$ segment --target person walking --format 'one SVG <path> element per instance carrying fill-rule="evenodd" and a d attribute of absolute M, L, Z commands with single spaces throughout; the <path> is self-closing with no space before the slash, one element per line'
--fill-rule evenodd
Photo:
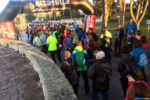
<path fill-rule="evenodd" d="M 128 31 L 133 31 L 133 35 L 136 35 L 137 28 L 137 24 L 134 22 L 133 18 L 131 18 L 129 23 L 126 25 L 125 34 L 126 35 L 130 32 Z"/>
<path fill-rule="evenodd" d="M 127 77 L 129 81 L 129 86 L 127 90 L 126 97 L 126 99 L 124 100 L 150 100 L 150 89 L 148 84 L 144 81 L 143 82 L 144 77 L 141 70 L 137 69 L 135 69 L 129 73 Z"/>
<path fill-rule="evenodd" d="M 142 48 L 142 42 L 139 40 L 135 40 L 133 44 L 134 49 L 130 52 L 130 54 L 136 61 L 137 68 L 141 70 L 143 73 L 144 79 L 147 83 L 146 73 L 145 75 L 145 69 L 144 71 L 145 68 L 148 64 L 148 62 L 145 50 Z"/>
<path fill-rule="evenodd" d="M 75 67 L 76 65 L 76 69 L 78 76 L 78 80 L 80 77 L 80 73 L 82 76 L 84 81 L 84 85 L 86 94 L 89 94 L 89 83 L 87 74 L 87 70 L 89 65 L 89 58 L 87 53 L 86 50 L 84 50 L 82 46 L 82 42 L 80 41 L 79 40 L 76 44 L 76 46 L 72 54 L 73 64 Z M 79 83 L 78 86 L 79 88 Z"/>
<path fill-rule="evenodd" d="M 111 77 L 112 73 L 112 69 L 111 65 L 108 60 L 103 57 L 105 57 L 105 53 L 102 51 L 98 51 L 100 52 L 96 53 L 96 62 L 94 62 L 94 63 L 88 70 L 88 76 L 93 80 L 92 87 L 92 94 L 93 100 L 98 100 L 98 94 L 100 91 L 103 98 L 103 100 L 109 100 L 109 96 L 108 93 Z"/>
<path fill-rule="evenodd" d="M 56 37 L 55 38 L 52 34 L 51 36 L 51 32 L 50 35 L 47 39 L 48 48 L 48 52 L 50 52 L 52 58 L 55 63 L 56 63 L 55 57 L 57 54 L 57 42 L 58 44 Z M 59 61 L 61 61 L 61 59 L 62 58 L 58 57 Z"/>
<path fill-rule="evenodd" d="M 117 31 L 116 29 L 114 34 L 115 38 L 115 44 L 114 42 L 115 46 L 115 56 L 120 56 L 121 52 L 122 41 L 123 39 L 124 32 L 122 28 L 121 24 L 119 24 L 118 27 Z"/>

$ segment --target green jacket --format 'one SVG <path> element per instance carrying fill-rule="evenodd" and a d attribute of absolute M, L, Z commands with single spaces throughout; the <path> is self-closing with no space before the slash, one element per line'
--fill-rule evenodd
<path fill-rule="evenodd" d="M 56 51 L 57 49 L 57 41 L 56 37 L 52 36 L 51 36 L 47 38 L 47 44 L 49 44 L 48 51 Z"/>

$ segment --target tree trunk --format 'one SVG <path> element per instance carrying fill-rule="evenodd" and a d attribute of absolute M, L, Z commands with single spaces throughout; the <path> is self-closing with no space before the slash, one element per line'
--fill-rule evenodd
<path fill-rule="evenodd" d="M 107 4 L 107 0 L 102 0 L 103 8 L 103 13 L 102 26 L 101 32 L 104 33 L 106 31 L 105 28 L 106 26 L 107 28 L 108 19 L 108 15 Z"/>
<path fill-rule="evenodd" d="M 119 13 L 118 14 L 118 24 L 121 24 L 124 28 L 125 22 L 125 18 L 126 4 L 126 0 L 117 0 L 118 8 Z"/>

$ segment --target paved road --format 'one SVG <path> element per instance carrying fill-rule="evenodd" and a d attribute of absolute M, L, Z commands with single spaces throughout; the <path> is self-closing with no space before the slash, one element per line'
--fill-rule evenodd
<path fill-rule="evenodd" d="M 38 84 L 38 80 L 36 77 L 36 73 L 33 68 L 30 64 L 30 61 L 27 59 L 22 55 L 17 52 L 16 52 L 12 49 L 9 48 L 5 48 L 0 46 L 0 100 L 44 100 L 43 92 L 41 88 L 40 88 Z"/>
<path fill-rule="evenodd" d="M 112 65 L 113 69 L 112 78 L 110 86 L 109 94 L 110 98 L 110 100 L 124 100 L 123 92 L 120 82 L 119 77 L 119 73 L 117 71 L 117 64 L 119 60 L 119 58 L 113 57 L 112 58 Z M 92 100 L 91 93 L 90 95 L 86 95 L 84 89 L 83 79 L 81 77 L 80 81 L 79 94 L 79 100 Z M 146 70 L 145 68 L 147 76 L 149 85 L 150 85 L 150 64 L 147 68 L 146 66 Z M 58 67 L 59 66 L 61 66 L 61 63 L 57 60 L 59 59 L 56 59 Z M 102 100 L 102 98 L 100 94 L 99 96 L 99 100 Z M 90 79 L 90 88 L 91 86 L 92 81 Z M 26 37 L 23 37 L 25 41 L 27 40 Z M 62 53 L 62 60 L 64 56 L 63 55 Z M 47 55 L 50 56 L 50 54 Z"/>

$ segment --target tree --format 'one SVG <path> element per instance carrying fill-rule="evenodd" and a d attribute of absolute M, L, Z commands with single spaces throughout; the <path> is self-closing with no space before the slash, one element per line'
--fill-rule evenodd
<path fill-rule="evenodd" d="M 103 0 L 93 0 L 93 4 L 96 11 L 96 15 L 98 16 L 102 16 L 101 15 L 103 11 Z M 114 4 L 114 0 L 107 0 L 106 3 L 107 1 L 107 5 L 108 17 L 112 15 L 113 10 L 112 9 L 112 5 Z"/>
<path fill-rule="evenodd" d="M 130 12 L 133 19 L 136 23 L 137 25 L 138 30 L 140 25 L 140 24 L 144 17 L 146 13 L 147 7 L 148 9 L 149 1 L 150 0 L 146 0 L 146 2 L 143 1 L 145 0 L 137 0 L 137 10 L 136 17 L 134 16 L 133 9 L 133 4 L 134 4 L 133 0 L 130 0 Z M 145 7 L 145 8 L 144 9 L 144 7 Z"/>
<path fill-rule="evenodd" d="M 102 29 L 101 27 L 102 30 L 101 31 L 102 33 L 106 31 L 105 28 L 106 26 L 107 28 L 108 18 L 108 11 L 107 7 L 108 9 L 107 5 L 108 6 L 107 2 L 109 1 L 107 0 L 102 0 L 103 8 L 102 21 Z"/>
<path fill-rule="evenodd" d="M 125 24 L 125 18 L 126 4 L 126 0 L 117 0 L 118 10 L 119 11 L 118 16 L 120 17 L 118 23 L 122 25 L 123 27 Z"/>
<path fill-rule="evenodd" d="M 103 8 L 102 10 L 102 0 L 93 0 L 93 4 L 96 12 L 96 16 L 101 16 Z"/>
<path fill-rule="evenodd" d="M 37 17 L 32 14 L 28 14 L 24 17 L 26 18 L 27 22 L 32 22 L 30 21 L 37 19 L 35 18 Z"/>

